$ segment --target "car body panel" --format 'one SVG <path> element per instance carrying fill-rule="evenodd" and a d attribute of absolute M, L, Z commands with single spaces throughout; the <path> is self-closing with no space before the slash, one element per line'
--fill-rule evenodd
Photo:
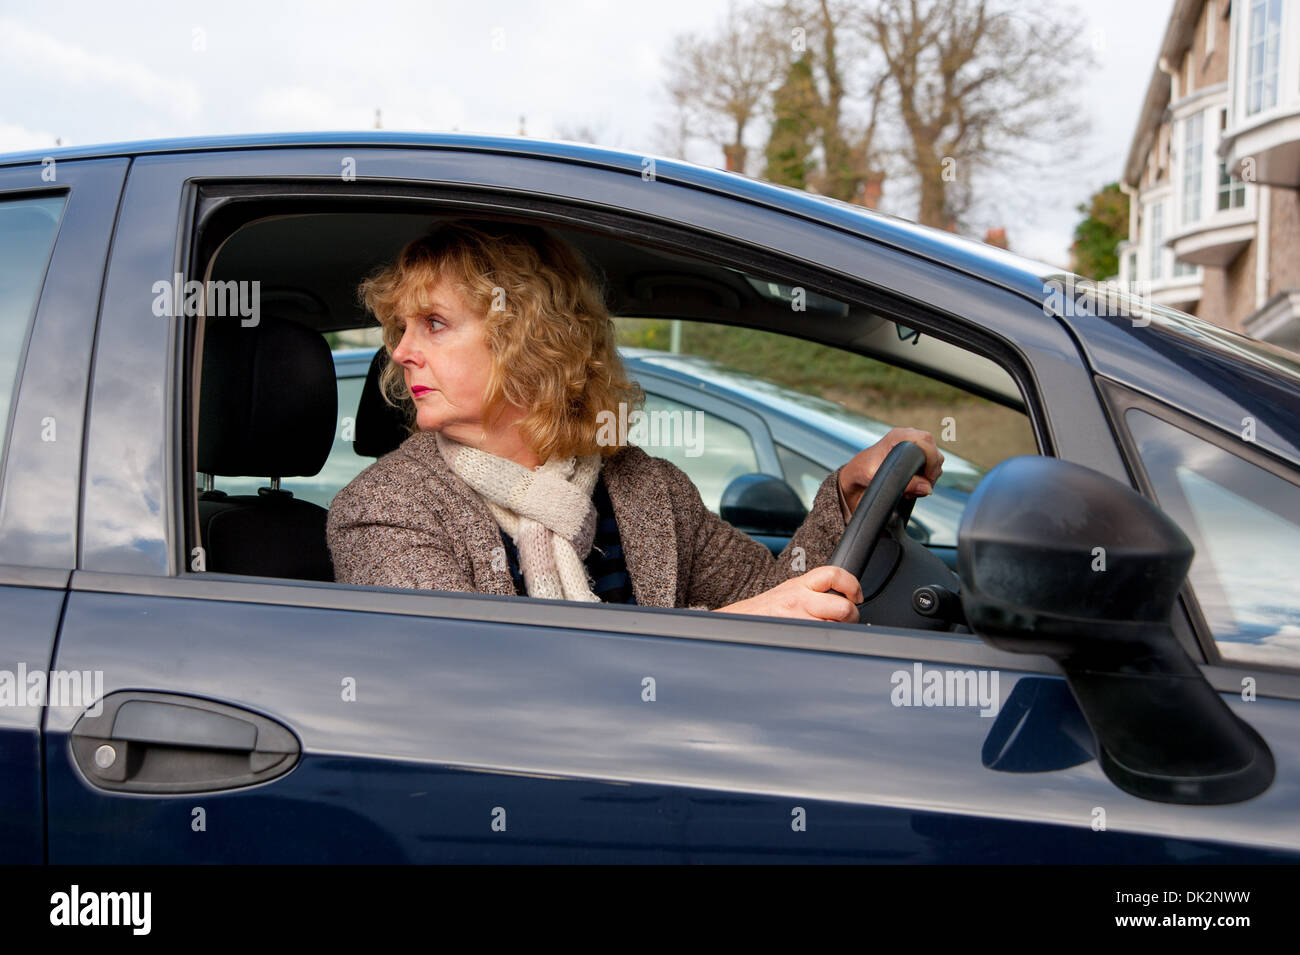
<path fill-rule="evenodd" d="M 280 780 L 243 790 L 181 798 L 110 794 L 87 787 L 66 754 L 75 711 L 52 710 L 47 737 L 53 862 L 229 861 L 269 851 L 247 843 L 269 837 L 285 859 L 347 858 L 353 861 L 642 860 L 652 853 L 699 859 L 823 858 L 880 861 L 1021 862 L 1052 856 L 1033 839 L 1042 825 L 1081 858 L 1136 862 L 1281 860 L 1280 848 L 1300 851 L 1295 818 L 1298 754 L 1278 751 L 1279 777 L 1268 792 L 1247 804 L 1176 811 L 1117 791 L 1093 760 L 1051 773 L 990 771 L 980 756 L 995 722 L 972 707 L 895 707 L 893 673 L 914 666 L 902 660 L 557 627 L 512 627 L 490 622 L 228 602 L 77 593 L 64 626 L 79 639 L 60 651 L 60 664 L 71 669 L 112 657 L 104 691 L 136 687 L 213 698 L 258 712 L 293 728 L 301 741 L 305 762 Z M 1278 738 L 1289 716 L 1287 704 L 1267 700 L 1250 714 L 1268 738 Z M 1003 670 L 998 684 L 1001 703 L 1022 679 L 1062 681 Z M 792 831 L 792 810 L 808 809 L 808 831 Z M 207 832 L 191 832 L 193 808 L 205 808 Z M 1017 836 L 993 839 L 984 827 L 1004 822 Z M 1097 805 L 1106 808 L 1106 832 L 1091 829 Z M 506 831 L 490 828 L 495 807 L 506 809 Z M 343 679 L 355 680 L 356 701 L 345 699 Z M 644 699 L 644 678 L 655 679 L 654 702 Z M 311 633 L 311 653 L 288 635 Z"/>
<path fill-rule="evenodd" d="M 1300 362 L 1293 356 L 1270 354 L 1271 348 L 1222 330 L 1212 337 L 1205 334 L 1202 325 L 1163 311 L 1142 312 L 1133 317 L 1088 315 L 1080 308 L 1068 318 L 1097 373 L 1185 412 L 1240 440 L 1249 420 L 1252 443 L 1300 469 Z M 1222 347 L 1205 348 L 1198 340 L 1227 343 Z"/>
<path fill-rule="evenodd" d="M 8 586 L 0 586 L 0 604 L 5 620 L 0 632 L 0 669 L 14 681 L 10 690 L 18 695 L 0 707 L 0 765 L 5 783 L 0 788 L 0 858 L 9 863 L 28 864 L 44 862 L 45 824 L 41 730 L 46 708 L 24 691 L 31 687 L 23 675 L 50 671 L 54 640 L 64 603 L 67 574 L 63 573 L 60 586 Z"/>

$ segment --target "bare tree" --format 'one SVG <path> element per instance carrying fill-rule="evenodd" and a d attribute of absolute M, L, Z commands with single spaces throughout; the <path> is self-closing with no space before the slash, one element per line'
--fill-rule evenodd
<path fill-rule="evenodd" d="M 556 121 L 554 128 L 555 138 L 572 142 L 584 143 L 621 149 L 623 138 L 621 132 L 611 129 L 606 117 L 593 118 L 589 116 L 577 121 Z"/>
<path fill-rule="evenodd" d="M 722 148 L 729 169 L 746 172 L 749 152 L 744 138 L 752 122 L 765 115 L 767 101 L 784 68 L 783 42 L 767 7 L 752 3 L 739 8 L 733 0 L 714 38 L 701 38 L 687 33 L 677 36 L 666 62 L 669 78 L 669 90 L 680 126 Z"/>
<path fill-rule="evenodd" d="M 884 173 L 874 155 L 875 135 L 885 74 L 877 70 L 870 73 L 866 88 L 867 115 L 864 123 L 850 124 L 845 103 L 850 96 L 841 55 L 854 9 L 852 5 L 833 3 L 829 0 L 816 0 L 810 19 L 816 29 L 817 58 L 824 81 L 826 93 L 818 121 L 824 156 L 824 173 L 815 183 L 821 193 L 848 201 L 856 199 L 867 178 Z M 871 61 L 868 51 L 851 51 L 851 58 L 864 66 Z"/>
<path fill-rule="evenodd" d="M 915 219 L 949 230 L 967 224 L 974 210 L 1025 204 L 1022 218 L 1032 217 L 1034 175 L 1049 169 L 1058 179 L 1080 160 L 1075 149 L 1087 130 L 1069 99 L 1070 81 L 1093 62 L 1087 45 L 1072 41 L 1079 33 L 1073 10 L 1042 11 L 1030 0 L 768 0 L 770 5 L 733 6 L 713 39 L 679 36 L 668 62 L 671 95 L 677 108 L 677 152 L 684 155 L 687 134 L 708 139 L 723 150 L 730 168 L 747 171 L 747 132 L 768 124 L 767 176 L 847 201 L 862 201 L 888 177 L 900 182 L 904 201 L 915 194 Z"/>
<path fill-rule="evenodd" d="M 908 156 L 919 187 L 918 221 L 950 230 L 957 228 L 975 196 L 973 185 L 980 173 L 996 168 L 1005 173 L 1028 164 L 1030 144 L 1050 142 L 1058 149 L 1077 141 L 1085 131 L 1067 97 L 1070 80 L 1090 64 L 1086 48 L 1066 43 L 1074 31 L 1071 11 L 1044 12 L 1040 7 L 1015 0 L 879 0 L 861 11 L 861 28 L 884 58 L 888 86 L 906 135 Z"/>
<path fill-rule="evenodd" d="M 584 122 L 558 122 L 554 128 L 555 138 L 557 139 L 571 142 L 607 145 L 601 142 L 600 136 L 590 123 Z"/>

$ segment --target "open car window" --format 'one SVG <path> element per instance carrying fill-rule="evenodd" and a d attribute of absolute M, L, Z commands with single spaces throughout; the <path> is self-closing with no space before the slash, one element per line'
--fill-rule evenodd
<path fill-rule="evenodd" d="M 932 432 L 946 454 L 945 472 L 934 494 L 917 502 L 907 532 L 953 567 L 957 532 L 968 497 L 987 469 L 1010 455 L 1038 453 L 1019 385 L 1008 371 L 982 356 L 886 319 L 870 309 L 799 289 L 698 259 L 556 228 L 591 263 L 604 285 L 626 369 L 646 393 L 647 433 L 630 426 L 626 441 L 672 462 L 692 479 L 706 507 L 779 555 L 791 537 L 789 521 L 771 528 L 728 518 L 727 489 L 740 478 L 760 474 L 785 483 L 806 512 L 825 477 L 898 425 Z M 377 459 L 357 453 L 358 411 L 371 359 L 382 347 L 378 326 L 357 301 L 357 285 L 439 221 L 425 213 L 328 212 L 262 217 L 233 228 L 206 264 L 213 281 L 261 282 L 263 318 L 293 325 L 313 339 L 292 346 L 325 353 L 332 363 L 332 444 L 321 466 L 309 474 L 290 471 L 276 480 L 230 468 L 195 474 L 195 547 L 207 545 L 200 536 L 220 527 L 226 535 L 222 572 L 295 577 L 257 569 L 258 547 L 243 547 L 234 529 L 251 499 L 295 500 L 318 510 L 272 508 L 274 518 L 313 535 L 335 495 Z M 855 346 L 870 354 L 798 338 L 798 331 L 828 317 L 856 332 Z M 203 392 L 229 370 L 201 344 Z M 218 416 L 198 407 L 199 441 Z M 324 568 L 300 579 L 330 582 L 327 552 Z M 687 317 L 676 319 L 653 315 L 657 309 Z M 804 317 L 795 300 L 817 313 Z M 905 367 L 934 369 L 936 378 Z"/>

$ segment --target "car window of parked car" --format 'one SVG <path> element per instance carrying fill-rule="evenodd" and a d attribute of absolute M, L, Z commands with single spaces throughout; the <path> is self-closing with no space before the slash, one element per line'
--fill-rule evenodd
<path fill-rule="evenodd" d="M 987 470 L 1009 456 L 1039 453 L 1027 415 L 932 378 L 870 357 L 765 330 L 692 322 L 632 318 L 618 318 L 615 325 L 633 377 L 650 372 L 715 399 L 722 398 L 759 416 L 768 428 L 773 454 L 767 467 L 760 459 L 752 469 L 784 479 L 808 509 L 825 477 L 895 427 L 916 427 L 933 434 L 945 453 L 944 475 L 935 493 L 916 502 L 908 532 L 930 546 L 953 548 L 966 500 Z M 734 449 L 720 437 L 715 446 L 712 433 L 698 457 L 672 460 L 694 480 L 706 503 L 717 500 L 734 475 Z"/>
<path fill-rule="evenodd" d="M 647 392 L 644 406 L 643 433 L 629 429 L 629 442 L 643 448 L 648 454 L 668 460 L 685 472 L 696 486 L 706 507 L 718 514 L 723 491 L 737 477 L 760 470 L 753 438 L 743 428 L 699 408 Z"/>
<path fill-rule="evenodd" d="M 31 321 L 42 286 L 66 199 L 61 195 L 19 199 L 0 202 L 0 450 L 5 446 L 11 399 Z"/>
<path fill-rule="evenodd" d="M 1221 655 L 1226 661 L 1300 666 L 1300 500 L 1300 487 L 1217 446 L 1139 409 L 1129 409 L 1124 415 L 1160 507 L 1178 523 L 1196 548 L 1188 579 Z"/>
<path fill-rule="evenodd" d="M 800 497 L 806 508 L 811 508 L 814 497 L 821 484 L 832 469 L 823 466 L 777 442 L 776 449 L 785 479 Z"/>

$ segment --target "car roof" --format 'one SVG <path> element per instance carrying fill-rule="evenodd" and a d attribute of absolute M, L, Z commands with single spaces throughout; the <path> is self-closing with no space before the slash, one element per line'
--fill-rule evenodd
<path fill-rule="evenodd" d="M 177 138 L 67 147 L 0 155 L 0 166 L 39 162 L 48 157 L 57 161 L 246 149 L 332 147 L 405 147 L 492 152 L 609 168 L 641 175 L 653 159 L 655 178 L 716 191 L 775 207 L 850 231 L 975 274 L 1003 287 L 1041 299 L 1044 279 L 1063 270 L 976 241 L 839 200 L 676 159 L 571 142 L 463 133 L 368 130 L 355 132 L 313 132 Z"/>
<path fill-rule="evenodd" d="M 331 350 L 331 354 L 336 367 L 336 373 L 345 372 L 349 375 L 356 375 L 365 376 L 368 372 L 369 366 L 377 351 L 377 347 L 344 347 Z"/>
<path fill-rule="evenodd" d="M 875 424 L 881 435 L 890 427 L 868 416 L 850 416 L 839 406 L 820 398 L 803 394 L 723 365 L 711 359 L 691 354 L 680 354 L 639 347 L 620 347 L 619 351 L 628 369 L 640 374 L 647 374 L 694 387 L 706 387 L 709 393 L 722 395 L 794 421 L 812 425 L 845 447 L 853 447 L 866 427 L 850 419 L 858 417 Z"/>

